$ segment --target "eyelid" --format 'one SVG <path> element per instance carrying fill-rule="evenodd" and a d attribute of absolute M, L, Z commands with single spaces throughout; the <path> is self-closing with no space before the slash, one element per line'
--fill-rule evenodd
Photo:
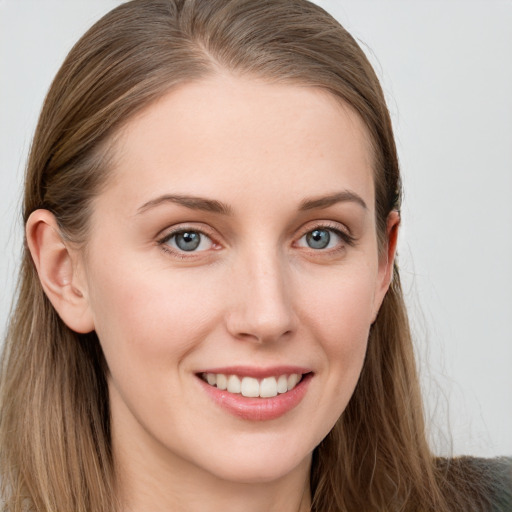
<path fill-rule="evenodd" d="M 159 231 L 155 238 L 159 242 L 169 238 L 174 235 L 182 232 L 191 231 L 197 232 L 202 234 L 210 238 L 214 239 L 218 238 L 215 234 L 215 232 L 212 228 L 205 224 L 201 222 L 189 221 L 191 222 L 180 222 L 169 226 Z"/>
<path fill-rule="evenodd" d="M 220 245 L 213 233 L 213 230 L 209 229 L 203 225 L 199 226 L 195 226 L 194 223 L 183 223 L 164 229 L 157 235 L 156 240 L 157 245 L 164 251 L 182 259 L 196 258 L 206 252 L 209 252 L 210 249 L 199 251 L 192 251 L 188 252 L 173 247 L 167 244 L 167 242 L 180 233 L 189 232 L 196 232 L 210 240 L 215 249 Z"/>
<path fill-rule="evenodd" d="M 336 234 L 343 240 L 343 242 L 350 246 L 354 246 L 357 240 L 352 234 L 349 229 L 349 228 L 340 223 L 333 221 L 326 221 L 320 220 L 318 221 L 314 221 L 303 226 L 299 230 L 295 239 L 295 243 L 302 238 L 307 234 L 317 229 L 322 229 L 334 232 Z"/>

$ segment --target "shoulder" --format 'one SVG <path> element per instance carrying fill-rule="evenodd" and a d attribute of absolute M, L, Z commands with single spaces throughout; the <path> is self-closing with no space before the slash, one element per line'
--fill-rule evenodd
<path fill-rule="evenodd" d="M 512 457 L 500 457 L 493 459 L 472 459 L 471 464 L 486 477 L 488 483 L 489 497 L 492 512 L 512 512 Z"/>
<path fill-rule="evenodd" d="M 450 459 L 438 459 L 438 467 L 448 482 L 459 490 L 475 498 L 475 502 L 480 502 L 486 512 L 512 512 L 512 457 L 500 457 L 491 459 L 471 457 L 459 457 Z"/>

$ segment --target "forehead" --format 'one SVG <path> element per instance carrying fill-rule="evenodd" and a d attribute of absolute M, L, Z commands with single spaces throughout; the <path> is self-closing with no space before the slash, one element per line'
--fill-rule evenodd
<path fill-rule="evenodd" d="M 222 199 L 234 194 L 240 199 L 266 196 L 271 193 L 297 201 L 306 196 L 317 196 L 348 188 L 364 196 L 368 206 L 373 206 L 373 172 L 369 138 L 362 120 L 350 107 L 329 93 L 312 87 L 284 84 L 274 84 L 232 76 L 217 76 L 206 80 L 182 85 L 172 90 L 128 122 L 115 143 L 116 162 L 110 189 L 117 189 L 126 202 L 150 200 L 155 193 L 182 193 Z"/>

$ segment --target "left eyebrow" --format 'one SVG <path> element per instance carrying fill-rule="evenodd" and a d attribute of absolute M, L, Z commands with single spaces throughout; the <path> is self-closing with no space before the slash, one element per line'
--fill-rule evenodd
<path fill-rule="evenodd" d="M 341 202 L 353 202 L 361 206 L 363 209 L 368 210 L 368 207 L 362 197 L 354 192 L 345 189 L 344 191 L 330 195 L 316 198 L 306 199 L 302 201 L 298 211 L 305 211 L 315 209 L 324 209 Z"/>

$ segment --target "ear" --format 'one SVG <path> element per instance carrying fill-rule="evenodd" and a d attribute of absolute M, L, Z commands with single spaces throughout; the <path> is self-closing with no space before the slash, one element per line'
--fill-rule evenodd
<path fill-rule="evenodd" d="M 79 260 L 77 251 L 71 250 L 61 236 L 57 222 L 53 214 L 47 210 L 39 209 L 31 214 L 26 225 L 26 235 L 27 243 L 44 291 L 62 320 L 71 329 L 79 333 L 86 333 L 95 329 L 92 316 L 86 296 L 84 279 L 80 277 L 83 273 L 79 271 Z"/>
<path fill-rule="evenodd" d="M 379 264 L 377 286 L 374 305 L 374 313 L 373 322 L 376 319 L 378 312 L 390 285 L 393 277 L 393 271 L 397 245 L 399 227 L 400 223 L 400 215 L 398 211 L 394 210 L 388 214 L 387 220 L 385 245 L 379 257 Z"/>

